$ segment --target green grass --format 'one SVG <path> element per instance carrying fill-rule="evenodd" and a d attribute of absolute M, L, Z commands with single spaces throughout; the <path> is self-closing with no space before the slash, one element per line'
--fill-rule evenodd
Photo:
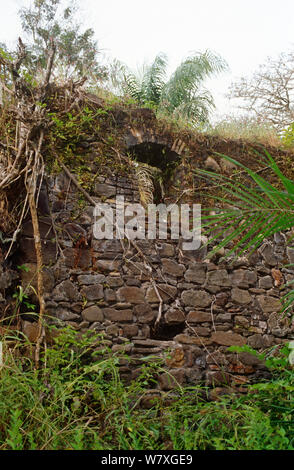
<path fill-rule="evenodd" d="M 204 387 L 179 388 L 154 401 L 152 408 L 148 409 L 139 406 L 148 389 L 155 388 L 158 374 L 162 372 L 162 364 L 152 358 L 143 359 L 139 378 L 127 384 L 121 380 L 118 370 L 122 358 L 111 352 L 102 338 L 90 334 L 80 335 L 71 329 L 65 329 L 42 354 L 42 366 L 39 371 L 35 371 L 33 362 L 29 357 L 29 346 L 25 352 L 17 346 L 11 352 L 4 342 L 4 365 L 0 370 L 0 450 L 44 449 L 49 450 L 71 449 L 80 450 L 163 450 L 230 449 L 235 450 L 294 449 L 293 392 L 294 388 L 293 369 L 283 366 L 284 362 L 277 360 L 273 364 L 273 380 L 249 387 L 248 394 L 240 396 L 234 395 L 223 397 L 217 401 L 209 401 L 207 391 Z"/>

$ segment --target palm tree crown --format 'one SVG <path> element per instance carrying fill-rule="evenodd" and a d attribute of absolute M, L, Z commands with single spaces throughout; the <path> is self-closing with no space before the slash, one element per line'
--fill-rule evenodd
<path fill-rule="evenodd" d="M 125 95 L 135 99 L 138 104 L 150 106 L 156 108 L 159 113 L 171 115 L 176 118 L 182 117 L 193 124 L 207 122 L 208 118 L 209 112 L 214 106 L 213 98 L 210 92 L 202 87 L 205 79 L 210 77 L 215 74 L 227 70 L 227 64 L 221 57 L 207 50 L 203 53 L 196 53 L 184 60 L 177 68 L 168 80 L 167 77 L 167 69 L 168 63 L 167 56 L 162 53 L 158 54 L 151 65 L 144 66 L 140 75 L 134 73 L 126 67 L 122 66 L 120 70 L 121 74 L 120 80 L 118 80 L 120 90 Z"/>

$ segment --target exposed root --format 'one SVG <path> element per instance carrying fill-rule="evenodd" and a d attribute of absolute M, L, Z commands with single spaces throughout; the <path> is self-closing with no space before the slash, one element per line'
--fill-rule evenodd
<path fill-rule="evenodd" d="M 48 113 L 47 104 L 50 100 L 51 86 L 50 81 L 56 49 L 55 42 L 51 40 L 48 54 L 48 58 L 44 81 L 36 87 L 31 87 L 19 73 L 20 68 L 27 54 L 24 44 L 19 38 L 17 57 L 13 63 L 0 55 L 0 70 L 2 66 L 10 71 L 12 86 L 2 78 L 3 86 L 8 95 L 6 104 L 13 122 L 15 122 L 14 142 L 10 135 L 6 142 L 1 142 L 0 167 L 0 195 L 12 190 L 17 182 L 23 183 L 26 192 L 23 205 L 6 255 L 7 259 L 17 238 L 28 204 L 32 222 L 37 265 L 37 292 L 39 303 L 38 335 L 36 343 L 35 358 L 36 369 L 39 365 L 39 352 L 45 335 L 44 324 L 45 308 L 43 274 L 43 258 L 38 216 L 38 201 L 40 186 L 40 177 L 43 178 L 44 172 L 44 166 L 41 151 L 46 132 L 54 124 Z M 63 88 L 65 100 L 65 114 L 78 104 L 80 97 L 79 89 L 85 81 L 84 77 L 81 81 L 66 83 Z M 0 196 L 0 209 L 9 210 L 5 197 Z M 2 106 L 2 112 L 6 108 Z"/>

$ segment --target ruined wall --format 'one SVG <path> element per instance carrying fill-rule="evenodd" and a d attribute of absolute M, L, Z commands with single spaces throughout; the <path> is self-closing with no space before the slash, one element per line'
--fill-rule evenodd
<path fill-rule="evenodd" d="M 248 352 L 234 353 L 228 351 L 228 347 L 248 345 L 260 352 L 294 338 L 294 325 L 290 315 L 283 316 L 279 313 L 280 307 L 281 285 L 294 279 L 294 269 L 282 267 L 294 261 L 294 244 L 287 244 L 287 234 L 279 234 L 265 244 L 253 256 L 240 258 L 230 264 L 218 255 L 210 261 L 206 260 L 207 248 L 189 252 L 182 249 L 182 240 L 137 241 L 137 249 L 125 240 L 122 245 L 119 240 L 96 240 L 93 236 L 93 208 L 64 172 L 48 175 L 40 194 L 40 226 L 45 266 L 43 272 L 45 289 L 47 320 L 49 324 L 70 325 L 79 331 L 94 330 L 103 334 L 112 351 L 125 351 L 131 358 L 121 362 L 121 373 L 126 380 L 134 379 L 140 371 L 141 358 L 151 355 L 163 358 L 171 375 L 162 373 L 158 380 L 158 389 L 168 390 L 174 387 L 173 375 L 177 383 L 237 386 L 268 376 L 269 372 L 261 360 Z M 168 133 L 157 134 L 152 131 L 150 111 L 144 109 L 143 118 L 147 123 L 144 129 L 123 123 L 125 115 L 116 116 L 117 126 L 126 126 L 121 138 L 121 155 L 128 153 L 150 163 L 145 153 L 155 153 L 159 168 L 165 168 L 167 159 L 179 163 L 166 185 L 166 203 L 188 200 L 199 202 L 198 182 L 192 175 L 191 168 L 199 166 L 230 174 L 234 169 L 226 166 L 224 161 L 217 162 L 212 156 L 213 151 L 225 152 L 222 142 L 210 144 L 202 137 L 193 143 Z M 36 286 L 36 259 L 31 221 L 26 219 L 18 239 L 18 244 L 9 260 L 0 264 L 0 289 L 1 333 L 4 328 L 18 328 L 19 324 L 6 321 L 13 313 L 9 302 L 17 284 Z M 94 177 L 94 184 L 89 190 L 94 201 L 115 204 L 116 195 L 123 195 L 126 202 L 140 202 L 140 193 L 134 168 L 130 166 L 127 172 L 108 168 L 107 161 L 102 168 L 96 155 L 104 153 L 100 141 L 96 144 L 83 143 L 85 148 L 90 148 L 89 171 Z M 33 343 L 36 338 L 37 324 L 33 317 L 21 315 L 21 329 Z M 256 156 L 238 142 L 231 150 L 252 159 L 252 168 L 257 165 Z M 163 302 L 161 320 L 156 327 L 161 298 Z M 38 301 L 30 288 L 30 301 Z M 17 270 L 16 266 L 24 266 L 28 269 Z"/>
<path fill-rule="evenodd" d="M 216 258 L 214 262 L 205 262 L 206 247 L 190 253 L 181 250 L 181 241 L 154 241 L 143 240 L 136 242 L 152 269 L 151 274 L 136 249 L 125 242 L 125 251 L 119 240 L 95 240 L 92 235 L 93 206 L 76 207 L 80 194 L 64 173 L 48 179 L 53 220 L 53 226 L 50 217 L 41 217 L 40 221 L 46 267 L 44 273 L 48 322 L 59 325 L 70 325 L 80 331 L 93 330 L 103 333 L 113 351 L 126 351 L 134 361 L 122 364 L 121 372 L 126 379 L 135 378 L 139 367 L 135 360 L 149 354 L 166 358 L 166 364 L 178 383 L 242 384 L 268 375 L 266 368 L 258 358 L 244 351 L 240 355 L 227 352 L 228 346 L 246 344 L 261 351 L 294 337 L 294 326 L 289 317 L 282 317 L 279 311 L 280 286 L 286 281 L 294 280 L 294 271 L 281 266 L 293 261 L 294 249 L 286 245 L 286 237 L 282 235 L 276 236 L 275 243 L 264 244 L 256 255 L 239 259 L 231 265 Z M 134 177 L 98 177 L 93 196 L 97 202 L 102 200 L 114 204 L 116 194 L 122 194 L 130 201 L 139 201 L 139 195 Z M 31 281 L 35 270 L 35 259 L 31 224 L 29 220 L 24 226 L 17 256 L 17 263 L 26 265 L 31 271 L 21 273 L 23 285 Z M 154 280 L 164 303 L 160 328 L 153 328 L 158 315 L 159 299 L 154 288 Z M 25 319 L 22 329 L 32 341 L 36 333 L 36 324 Z M 159 387 L 166 391 L 174 386 L 169 376 L 164 374 L 159 377 Z"/>

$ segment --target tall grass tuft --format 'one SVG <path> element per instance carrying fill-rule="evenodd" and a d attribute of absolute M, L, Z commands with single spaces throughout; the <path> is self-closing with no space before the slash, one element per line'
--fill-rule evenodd
<path fill-rule="evenodd" d="M 243 140 L 250 143 L 259 143 L 267 147 L 280 147 L 283 145 L 280 137 L 276 130 L 268 123 L 259 122 L 255 119 L 244 116 L 236 117 L 228 116 L 215 124 L 210 126 L 208 129 L 207 134 L 217 136 L 224 139 L 233 140 Z"/>

